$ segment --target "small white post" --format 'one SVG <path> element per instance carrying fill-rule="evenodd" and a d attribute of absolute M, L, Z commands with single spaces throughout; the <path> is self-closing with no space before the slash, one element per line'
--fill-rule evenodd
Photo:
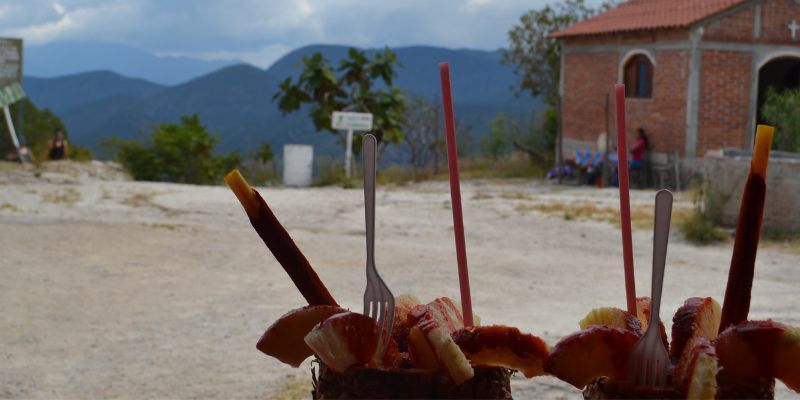
<path fill-rule="evenodd" d="M 3 109 L 5 116 L 6 121 L 9 129 L 13 144 L 18 151 L 20 146 L 18 141 L 13 123 L 11 118 L 10 113 L 8 106 L 4 106 Z"/>
<path fill-rule="evenodd" d="M 346 177 L 349 179 L 351 176 L 352 152 L 353 129 L 348 129 L 346 142 L 345 161 L 345 167 Z"/>

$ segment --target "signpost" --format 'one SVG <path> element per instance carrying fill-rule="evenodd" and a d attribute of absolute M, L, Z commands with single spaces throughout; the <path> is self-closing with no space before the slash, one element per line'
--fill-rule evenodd
<path fill-rule="evenodd" d="M 23 60 L 23 48 L 22 39 L 14 39 L 0 38 L 0 104 L 3 108 L 3 110 L 13 143 L 18 150 L 19 144 L 10 114 L 8 106 L 23 99 L 25 95 L 21 85 Z"/>
<path fill-rule="evenodd" d="M 346 140 L 345 163 L 346 178 L 351 178 L 352 150 L 352 139 L 354 130 L 365 131 L 371 131 L 373 128 L 373 115 L 370 113 L 344 112 L 333 112 L 332 125 L 333 129 L 348 129 Z"/>

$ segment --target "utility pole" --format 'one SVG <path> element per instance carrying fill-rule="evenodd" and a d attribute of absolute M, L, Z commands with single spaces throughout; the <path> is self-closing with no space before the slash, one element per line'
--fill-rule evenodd
<path fill-rule="evenodd" d="M 559 100 L 557 108 L 558 127 L 557 132 L 557 146 L 556 155 L 557 169 L 558 183 L 562 185 L 563 163 L 563 146 L 562 111 L 563 96 L 559 96 Z"/>
<path fill-rule="evenodd" d="M 611 170 L 610 151 L 609 109 L 609 95 L 610 94 L 606 93 L 605 104 L 605 129 L 606 135 L 605 152 L 604 156 L 605 162 L 603 170 L 603 187 L 609 187 L 610 185 Z"/>

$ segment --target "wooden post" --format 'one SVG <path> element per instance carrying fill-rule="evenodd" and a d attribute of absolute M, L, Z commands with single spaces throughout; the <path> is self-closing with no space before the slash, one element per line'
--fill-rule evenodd
<path fill-rule="evenodd" d="M 609 187 L 612 173 L 611 169 L 610 154 L 610 147 L 609 112 L 609 95 L 610 94 L 606 93 L 605 104 L 605 129 L 606 135 L 605 152 L 604 156 L 605 160 L 605 165 L 603 169 L 603 187 Z"/>
<path fill-rule="evenodd" d="M 557 131 L 556 158 L 557 169 L 558 183 L 561 184 L 562 182 L 563 164 L 563 141 L 562 118 L 562 102 L 563 104 L 562 96 L 560 96 L 557 108 L 558 127 Z"/>

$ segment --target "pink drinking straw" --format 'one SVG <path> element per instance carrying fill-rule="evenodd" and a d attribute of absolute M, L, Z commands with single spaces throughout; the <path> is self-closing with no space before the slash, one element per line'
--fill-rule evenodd
<path fill-rule="evenodd" d="M 449 62 L 440 63 L 440 70 L 446 133 L 446 138 L 452 207 L 457 258 L 464 324 L 465 327 L 473 327 L 473 318 L 469 282 L 464 230 L 459 178 L 458 169 L 457 147 L 455 129 L 450 75 Z"/>
<path fill-rule="evenodd" d="M 625 276 L 626 296 L 628 312 L 632 315 L 637 316 L 634 273 L 634 265 L 632 251 L 632 240 L 630 206 L 627 150 L 626 127 L 625 98 L 625 84 L 615 84 L 618 160 L 620 205 L 621 225 L 622 235 L 624 266 Z"/>

